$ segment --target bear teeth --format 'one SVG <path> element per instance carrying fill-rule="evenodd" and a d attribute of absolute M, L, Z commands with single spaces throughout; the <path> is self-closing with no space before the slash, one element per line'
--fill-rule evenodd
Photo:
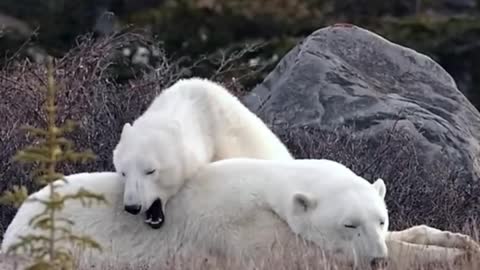
<path fill-rule="evenodd" d="M 156 220 L 153 220 L 151 217 L 147 219 L 146 218 L 145 223 L 146 223 L 154 225 L 157 225 L 161 223 L 164 220 L 160 218 Z"/>
<path fill-rule="evenodd" d="M 149 224 L 155 225 L 160 224 L 162 220 L 160 218 L 159 220 L 149 222 L 151 223 Z"/>

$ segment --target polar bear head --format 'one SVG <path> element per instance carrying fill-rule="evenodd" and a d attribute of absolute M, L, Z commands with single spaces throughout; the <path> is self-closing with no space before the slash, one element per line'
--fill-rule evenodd
<path fill-rule="evenodd" d="M 123 128 L 119 142 L 113 152 L 113 161 L 116 172 L 120 174 L 124 181 L 124 209 L 131 214 L 136 215 L 144 212 L 146 216 L 145 222 L 153 228 L 160 228 L 164 221 L 165 217 L 165 205 L 170 198 L 177 193 L 184 184 L 182 154 L 180 147 L 177 143 L 178 139 L 175 134 L 174 128 L 169 129 L 167 125 L 163 130 L 147 130 L 143 127 L 137 127 L 126 123 Z"/>
<path fill-rule="evenodd" d="M 286 216 L 287 221 L 294 232 L 304 238 L 329 251 L 345 255 L 357 265 L 371 264 L 376 265 L 383 262 L 387 255 L 386 237 L 389 224 L 389 220 L 386 206 L 384 200 L 386 189 L 384 181 L 380 179 L 371 184 L 361 177 L 350 174 L 349 178 L 358 178 L 353 181 L 338 179 L 338 184 L 330 185 L 315 184 L 322 181 L 311 181 L 308 190 L 296 191 L 292 193 L 288 204 Z M 329 181 L 334 183 L 337 181 Z"/>

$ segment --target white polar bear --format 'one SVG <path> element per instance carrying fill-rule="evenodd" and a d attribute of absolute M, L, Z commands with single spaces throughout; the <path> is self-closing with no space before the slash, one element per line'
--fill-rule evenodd
<path fill-rule="evenodd" d="M 237 157 L 283 160 L 292 160 L 293 158 L 286 147 L 268 127 L 254 114 L 250 111 L 234 96 L 219 84 L 205 79 L 192 78 L 180 80 L 162 92 L 152 103 L 147 110 L 131 124 L 126 123 L 123 128 L 120 139 L 113 153 L 113 161 L 116 171 L 124 176 L 125 182 L 123 205 L 126 211 L 135 215 L 146 211 L 146 222 L 153 228 L 160 228 L 165 218 L 165 206 L 170 198 L 183 186 L 185 179 L 192 175 L 201 167 L 213 161 Z M 160 205 L 159 211 L 147 211 L 154 203 Z"/>
<path fill-rule="evenodd" d="M 176 253 L 183 249 L 198 252 L 210 252 L 222 256 L 248 258 L 261 254 L 267 254 L 275 242 L 284 243 L 293 233 L 323 249 L 346 254 L 350 258 L 372 261 L 385 258 L 388 254 L 385 239 L 389 222 L 384 199 L 386 188 L 381 178 L 372 184 L 360 177 L 344 166 L 336 162 L 327 160 L 299 160 L 281 161 L 238 158 L 212 162 L 194 175 L 171 200 L 166 208 L 170 216 L 159 230 L 152 230 L 135 217 L 124 212 L 121 206 L 123 185 L 119 175 L 113 172 L 73 174 L 67 177 L 68 184 L 62 184 L 58 191 L 62 194 L 73 194 L 80 188 L 103 193 L 110 204 L 84 208 L 80 202 L 68 201 L 65 208 L 56 217 L 74 220 L 73 232 L 92 236 L 104 247 L 104 259 L 125 262 L 165 261 L 167 253 Z M 7 251 L 21 236 L 33 232 L 28 223 L 30 218 L 42 211 L 43 206 L 37 202 L 24 202 L 6 231 L 1 251 Z M 49 189 L 46 187 L 28 197 L 48 201 Z M 91 264 L 95 261 L 90 257 L 83 257 Z M 80 256 L 91 256 L 85 253 Z"/>
<path fill-rule="evenodd" d="M 342 251 L 364 261 L 386 256 L 385 241 L 388 247 L 389 258 L 403 266 L 410 260 L 415 266 L 417 258 L 430 261 L 448 261 L 478 246 L 473 240 L 464 235 L 441 231 L 422 225 L 398 232 L 387 232 L 388 218 L 383 198 L 386 192 L 383 180 L 378 180 L 372 185 L 339 163 L 326 160 L 267 161 L 247 159 L 230 159 L 211 163 L 190 178 L 166 207 L 170 216 L 159 230 L 151 230 L 139 219 L 124 212 L 121 205 L 124 185 L 120 176 L 114 172 L 82 173 L 67 176 L 68 184 L 58 181 L 61 186 L 58 191 L 62 194 L 73 194 L 81 188 L 104 194 L 110 205 L 94 205 L 90 208 L 85 208 L 79 202 L 68 201 L 59 218 L 64 217 L 74 221 L 73 232 L 92 236 L 103 246 L 103 254 L 80 252 L 80 261 L 97 265 L 106 262 L 141 264 L 145 262 L 152 264 L 164 262 L 174 254 L 192 251 L 197 254 L 210 252 L 232 258 L 239 256 L 249 257 L 253 254 L 261 257 L 268 253 L 273 243 L 290 243 L 295 232 L 300 237 L 311 241 L 326 250 Z M 35 232 L 28 224 L 30 218 L 44 210 L 38 202 L 25 201 L 5 232 L 1 249 L 4 253 L 17 242 L 20 236 Z M 48 200 L 49 188 L 45 187 L 28 197 Z"/>

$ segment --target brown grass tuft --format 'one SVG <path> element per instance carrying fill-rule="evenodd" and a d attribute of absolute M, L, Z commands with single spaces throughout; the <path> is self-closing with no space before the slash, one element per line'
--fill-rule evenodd
<path fill-rule="evenodd" d="M 231 269 L 232 270 L 256 269 L 277 270 L 316 269 L 321 270 L 351 270 L 353 266 L 344 259 L 341 255 L 334 255 L 326 253 L 319 248 L 298 239 L 294 239 L 279 245 L 274 245 L 268 254 L 260 253 L 258 257 L 242 261 L 236 258 L 227 258 L 209 255 L 196 251 L 190 251 L 182 253 L 173 254 L 164 261 L 160 260 L 156 262 L 145 264 L 140 263 L 127 265 L 119 265 L 113 260 L 104 262 L 99 265 L 94 266 L 87 263 L 81 266 L 78 270 L 85 270 L 94 268 L 100 270 L 110 270 L 114 269 L 125 270 L 172 270 L 176 269 L 189 270 Z M 390 262 L 384 270 L 411 270 L 415 269 L 430 270 L 475 270 L 480 268 L 480 258 L 476 257 L 472 259 L 460 261 L 425 262 L 405 257 Z M 14 259 L 7 260 L 11 263 Z M 4 266 L 0 262 L 0 267 Z"/>

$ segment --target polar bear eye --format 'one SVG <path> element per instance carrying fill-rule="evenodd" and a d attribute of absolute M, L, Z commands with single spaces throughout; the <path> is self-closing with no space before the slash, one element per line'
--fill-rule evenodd
<path fill-rule="evenodd" d="M 383 226 L 385 225 L 385 222 L 384 221 L 380 221 L 380 225 Z"/>
<path fill-rule="evenodd" d="M 124 178 L 126 176 L 125 172 L 121 172 L 121 174 Z"/>
<path fill-rule="evenodd" d="M 146 175 L 150 175 L 154 173 L 155 171 L 155 169 L 149 171 L 148 172 L 147 170 Z"/>
<path fill-rule="evenodd" d="M 352 229 L 356 229 L 357 227 L 358 226 L 347 224 L 345 224 L 344 227 Z"/>

